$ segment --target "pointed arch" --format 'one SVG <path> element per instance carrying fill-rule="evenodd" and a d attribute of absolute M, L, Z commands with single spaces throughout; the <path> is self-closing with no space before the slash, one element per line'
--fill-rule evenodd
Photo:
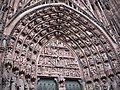
<path fill-rule="evenodd" d="M 22 69 L 26 71 L 26 73 L 30 73 L 31 75 L 36 76 L 36 64 L 37 56 L 38 58 L 40 52 L 39 49 L 42 48 L 45 43 L 49 41 L 52 36 L 59 38 L 66 42 L 75 52 L 77 54 L 78 60 L 81 64 L 81 65 L 83 72 L 83 76 L 85 76 L 81 79 L 85 79 L 85 82 L 92 82 L 97 79 L 101 79 L 103 77 L 109 77 L 110 75 L 114 75 L 119 71 L 116 71 L 120 68 L 115 68 L 119 66 L 118 61 L 119 59 L 116 53 L 116 47 L 110 38 L 101 26 L 97 24 L 94 20 L 85 14 L 81 12 L 77 11 L 66 5 L 62 3 L 58 4 L 59 3 L 55 4 L 48 4 L 34 7 L 23 12 L 20 15 L 13 19 L 13 21 L 7 26 L 5 31 L 4 32 L 5 35 L 11 35 L 9 43 L 10 43 L 8 49 L 5 60 L 5 62 L 10 62 L 14 65 L 17 65 L 16 64 L 20 66 L 20 69 Z"/>

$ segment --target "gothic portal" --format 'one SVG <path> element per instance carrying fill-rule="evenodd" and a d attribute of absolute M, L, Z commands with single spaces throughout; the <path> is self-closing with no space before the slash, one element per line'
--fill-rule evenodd
<path fill-rule="evenodd" d="M 0 90 L 120 90 L 120 6 L 120 0 L 58 0 L 2 0 L 0 3 Z"/>

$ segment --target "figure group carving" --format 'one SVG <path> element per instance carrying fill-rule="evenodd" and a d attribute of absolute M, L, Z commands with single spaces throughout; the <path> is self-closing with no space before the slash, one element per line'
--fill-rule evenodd
<path fill-rule="evenodd" d="M 116 76 L 116 72 L 119 72 L 119 58 L 116 53 L 115 49 L 117 47 L 116 42 L 120 40 L 116 39 L 114 44 L 112 41 L 112 37 L 106 34 L 112 32 L 111 34 L 117 37 L 113 37 L 118 39 L 117 33 L 119 30 L 118 24 L 112 25 L 117 22 L 117 17 L 111 18 L 107 18 L 114 14 L 110 2 L 111 0 L 93 0 L 93 6 L 91 6 L 91 3 L 86 0 L 12 0 L 8 3 L 9 0 L 1 0 L 6 2 L 5 3 L 0 10 L 2 13 L 0 16 L 0 22 L 3 18 L 4 23 L 0 23 L 0 33 L 5 25 L 5 32 L 2 32 L 10 37 L 10 42 L 5 54 L 5 62 L 8 61 L 12 62 L 15 66 L 10 63 L 5 63 L 3 70 L 2 81 L 2 85 L 3 90 L 35 90 L 35 79 L 31 76 L 35 76 L 36 72 L 39 73 L 43 72 L 43 75 L 47 74 L 48 75 L 56 74 L 60 73 L 67 77 L 81 77 L 86 79 L 84 80 L 90 79 L 93 85 L 88 86 L 88 90 L 120 90 L 120 76 L 118 73 Z M 68 50 L 61 42 L 57 43 L 52 43 L 54 44 L 50 49 L 44 48 L 45 52 L 40 53 L 40 49 L 53 37 L 57 37 L 55 38 L 60 39 L 68 46 Z M 76 52 L 77 50 L 82 53 L 78 61 L 71 52 Z M 102 24 L 104 28 L 104 24 L 106 24 L 105 27 L 106 28 L 111 24 L 115 30 L 109 30 L 107 33 L 106 30 L 102 29 Z M 39 5 L 44 4 L 53 3 L 57 3 L 61 2 L 66 4 L 57 5 L 53 4 L 47 6 L 47 5 L 39 7 L 37 3 L 39 2 Z M 42 67 L 43 71 L 38 72 L 36 70 L 37 55 L 40 55 L 39 59 L 38 71 L 39 71 Z M 102 79 L 101 82 L 93 81 L 94 78 L 100 78 L 105 75 L 107 78 Z M 4 39 L 2 43 L 5 48 L 6 46 L 6 39 Z M 93 13 L 89 12 L 89 7 L 95 9 L 91 11 Z M 103 11 L 111 12 L 110 16 Z M 82 5 L 81 1 L 85 1 L 86 5 Z M 79 63 L 81 63 L 82 65 L 79 69 Z M 20 68 L 17 67 L 17 64 L 19 64 Z M 85 8 L 87 4 L 88 8 Z M 110 22 L 106 19 L 110 19 Z M 83 70 L 83 76 L 81 73 Z M 30 6 L 30 8 L 25 8 Z M 61 80 L 60 82 L 62 87 Z M 109 75 L 113 74 L 113 76 Z M 70 6 L 71 8 L 67 7 Z M 108 17 L 105 16 L 108 15 Z M 36 47 L 39 46 L 39 48 Z M 111 29 L 113 28 L 108 28 Z M 42 59 L 43 56 L 43 61 Z"/>
<path fill-rule="evenodd" d="M 35 78 L 30 76 L 29 74 L 25 74 L 25 72 L 24 71 L 20 71 L 18 67 L 13 67 L 11 63 L 7 62 L 9 63 L 5 63 L 5 67 L 3 71 L 2 80 L 3 88 L 2 86 L 3 89 L 1 90 L 36 90 L 35 85 Z"/>
<path fill-rule="evenodd" d="M 119 75 L 113 76 L 112 74 L 109 78 L 108 80 L 106 77 L 101 78 L 101 80 L 96 79 L 93 84 L 92 82 L 91 82 L 87 84 L 88 89 L 86 90 L 119 90 L 120 88 L 120 84 L 119 86 L 120 82 Z M 117 79 L 117 80 L 116 81 L 116 79 Z"/>

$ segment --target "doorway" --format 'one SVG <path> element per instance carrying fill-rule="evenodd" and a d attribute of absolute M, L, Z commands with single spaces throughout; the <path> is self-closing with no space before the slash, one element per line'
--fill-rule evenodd
<path fill-rule="evenodd" d="M 38 78 L 37 89 L 38 90 L 58 90 L 57 84 L 56 83 L 54 79 L 48 78 L 40 78 L 39 80 Z"/>
<path fill-rule="evenodd" d="M 66 90 L 82 90 L 82 87 L 78 80 L 66 80 L 65 83 Z"/>

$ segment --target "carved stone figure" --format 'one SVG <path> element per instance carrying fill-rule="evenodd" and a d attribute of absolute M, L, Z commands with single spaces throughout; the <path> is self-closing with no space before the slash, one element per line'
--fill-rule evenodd
<path fill-rule="evenodd" d="M 32 79 L 31 77 L 30 89 L 31 90 L 36 90 L 35 84 L 35 80 L 37 80 L 33 77 Z"/>
<path fill-rule="evenodd" d="M 0 22 L 0 31 L 2 31 L 3 26 L 3 22 L 1 20 Z"/>
<path fill-rule="evenodd" d="M 117 74 L 116 80 L 117 84 L 117 90 L 120 90 L 120 74 Z"/>
<path fill-rule="evenodd" d="M 90 69 L 91 71 L 90 72 L 91 76 L 97 76 L 97 72 L 94 66 L 91 66 Z"/>
<path fill-rule="evenodd" d="M 114 76 L 111 76 L 110 78 L 111 82 L 110 85 L 111 83 L 110 90 L 118 90 L 117 87 L 117 83 Z"/>
<path fill-rule="evenodd" d="M 105 63 L 104 65 L 106 70 L 107 71 L 111 69 L 111 67 L 109 63 Z"/>
<path fill-rule="evenodd" d="M 88 87 L 88 90 L 94 90 L 92 86 L 90 84 Z"/>
<path fill-rule="evenodd" d="M 59 89 L 61 90 L 65 90 L 65 81 L 64 77 L 60 75 L 58 78 L 59 85 Z"/>
<path fill-rule="evenodd" d="M 24 90 L 25 84 L 25 82 L 24 73 L 25 75 L 24 71 L 20 71 L 19 73 L 19 77 L 18 84 L 19 90 Z"/>
<path fill-rule="evenodd" d="M 11 85 L 11 90 L 17 90 L 18 88 L 18 81 L 19 73 L 19 69 L 17 67 L 13 67 L 12 70 L 13 74 L 12 75 L 11 81 L 12 87 Z"/>
<path fill-rule="evenodd" d="M 95 81 L 94 90 L 100 90 L 100 85 L 98 81 Z"/>
<path fill-rule="evenodd" d="M 111 8 L 109 2 L 109 0 L 102 0 L 102 2 L 107 10 L 110 10 Z"/>
<path fill-rule="evenodd" d="M 22 7 L 24 3 L 24 1 L 22 0 L 20 0 L 19 4 L 19 8 L 23 8 Z"/>
<path fill-rule="evenodd" d="M 11 75 L 12 77 L 11 73 L 12 75 L 11 69 L 12 67 L 11 62 L 10 64 L 9 62 L 5 64 L 5 69 L 3 73 L 3 77 L 2 80 L 3 78 L 2 84 L 3 82 L 3 90 L 11 90 Z"/>
<path fill-rule="evenodd" d="M 106 79 L 102 79 L 103 84 L 102 85 L 102 89 L 105 90 L 110 90 L 110 85 L 107 81 Z"/>
<path fill-rule="evenodd" d="M 87 67 L 85 70 L 84 68 L 84 73 L 85 77 L 88 77 L 89 75 L 89 71 Z"/>
<path fill-rule="evenodd" d="M 11 19 L 14 13 L 14 8 L 10 7 L 9 14 L 8 15 L 8 19 Z"/>
<path fill-rule="evenodd" d="M 25 80 L 26 78 L 25 83 L 25 90 L 30 90 L 30 75 L 28 74 L 29 75 L 25 75 Z"/>

